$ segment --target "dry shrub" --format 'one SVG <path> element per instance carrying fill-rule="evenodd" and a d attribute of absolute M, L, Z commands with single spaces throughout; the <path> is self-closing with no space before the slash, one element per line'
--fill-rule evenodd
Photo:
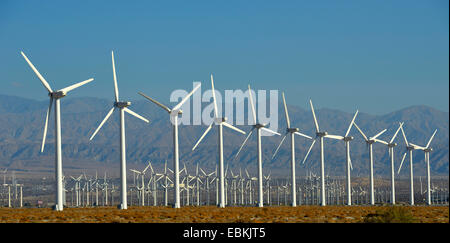
<path fill-rule="evenodd" d="M 384 210 L 378 210 L 373 214 L 369 214 L 364 218 L 364 222 L 369 223 L 413 223 L 417 221 L 413 216 L 410 211 L 406 208 L 397 206 L 391 206 Z"/>

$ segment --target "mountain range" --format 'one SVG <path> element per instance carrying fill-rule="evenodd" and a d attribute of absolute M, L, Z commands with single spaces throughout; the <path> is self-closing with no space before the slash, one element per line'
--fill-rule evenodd
<path fill-rule="evenodd" d="M 91 142 L 89 138 L 112 106 L 112 100 L 88 97 L 62 98 L 61 105 L 63 164 L 63 169 L 108 168 L 118 175 L 119 167 L 119 114 L 115 113 Z M 0 95 L 0 163 L 0 167 L 28 171 L 54 171 L 54 123 L 53 110 L 50 118 L 45 152 L 40 153 L 40 146 L 48 101 L 38 101 L 10 95 Z M 388 129 L 379 139 L 390 140 L 398 126 L 398 122 L 405 122 L 404 128 L 409 142 L 425 146 L 435 129 L 439 129 L 432 143 L 433 151 L 430 156 L 432 175 L 449 175 L 449 113 L 425 106 L 412 106 L 383 115 L 372 115 L 360 111 L 355 121 L 367 136 L 372 136 L 384 129 Z M 143 168 L 150 160 L 157 169 L 162 169 L 165 160 L 172 168 L 172 127 L 167 113 L 155 105 L 145 100 L 132 101 L 131 109 L 150 120 L 149 124 L 126 114 L 127 168 Z M 182 125 L 179 127 L 180 159 L 192 172 L 196 163 L 207 170 L 214 170 L 218 160 L 217 149 L 217 130 L 213 129 L 195 151 L 190 151 L 207 126 L 203 125 L 190 126 Z M 237 159 L 233 158 L 246 136 L 224 128 L 224 159 L 234 173 L 247 167 L 250 174 L 256 175 L 256 136 L 252 136 Z M 263 167 L 265 175 L 269 169 L 275 175 L 288 177 L 290 169 L 290 142 L 287 138 L 274 160 L 272 156 L 282 137 L 276 136 L 262 137 Z M 321 130 L 338 135 L 344 135 L 354 114 L 336 110 L 323 108 L 315 110 Z M 325 139 L 325 170 L 328 175 L 345 176 L 345 142 Z M 353 126 L 350 135 L 356 138 L 351 142 L 352 174 L 358 176 L 368 176 L 369 167 L 367 146 L 359 132 Z M 302 164 L 303 159 L 312 141 L 298 136 L 296 142 L 297 175 L 305 175 L 308 171 L 319 172 L 319 146 L 314 147 L 306 162 Z M 312 112 L 293 105 L 288 105 L 292 126 L 300 128 L 300 132 L 313 136 L 315 132 Z M 381 144 L 374 144 L 374 168 L 376 176 L 389 176 L 390 166 L 387 147 Z M 414 175 L 425 176 L 424 152 L 414 150 Z M 396 172 L 406 147 L 400 132 L 395 140 L 399 144 L 395 149 L 395 170 Z M 286 127 L 282 103 L 278 107 L 278 132 L 284 134 Z M 409 162 L 405 161 L 400 176 L 409 176 Z M 252 126 L 237 126 L 248 133 Z"/>

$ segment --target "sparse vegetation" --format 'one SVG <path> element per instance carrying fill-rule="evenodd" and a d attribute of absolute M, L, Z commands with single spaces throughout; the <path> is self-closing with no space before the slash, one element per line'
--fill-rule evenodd
<path fill-rule="evenodd" d="M 364 222 L 369 223 L 414 223 L 418 221 L 413 217 L 412 213 L 408 210 L 408 208 L 400 206 L 391 206 L 386 209 L 378 210 L 374 213 L 369 214 L 365 217 Z"/>
<path fill-rule="evenodd" d="M 169 207 L 141 207 L 133 206 L 125 210 L 119 210 L 115 207 L 66 208 L 61 212 L 56 212 L 48 208 L 24 208 L 20 209 L 10 208 L 0 208 L 0 223 L 41 223 L 45 222 L 56 223 L 123 223 L 127 222 L 140 223 L 171 223 L 176 222 L 195 223 L 272 223 L 359 223 L 363 222 L 380 223 L 410 223 L 414 222 L 427 223 L 449 223 L 449 212 L 448 207 L 438 206 L 353 206 L 299 206 L 295 208 L 287 206 L 266 207 L 262 208 L 252 207 L 236 207 L 218 208 L 214 206 L 203 206 L 199 207 L 191 206 L 176 209 Z"/>

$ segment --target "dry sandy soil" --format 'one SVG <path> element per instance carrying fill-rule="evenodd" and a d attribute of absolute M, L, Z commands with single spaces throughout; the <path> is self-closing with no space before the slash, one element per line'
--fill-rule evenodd
<path fill-rule="evenodd" d="M 0 223 L 7 223 L 101 223 L 171 223 L 175 222 L 192 223 L 353 223 L 364 222 L 368 215 L 378 215 L 390 210 L 390 206 L 300 206 L 295 208 L 282 206 L 261 208 L 253 207 L 236 207 L 218 208 L 214 206 L 207 206 L 197 207 L 191 206 L 178 209 L 167 207 L 130 207 L 126 210 L 119 210 L 113 207 L 81 208 L 67 208 L 60 212 L 53 211 L 48 208 L 24 208 L 20 209 L 8 208 L 0 208 Z M 441 206 L 395 206 L 400 207 L 410 215 L 413 222 L 424 223 L 449 223 L 449 207 Z"/>

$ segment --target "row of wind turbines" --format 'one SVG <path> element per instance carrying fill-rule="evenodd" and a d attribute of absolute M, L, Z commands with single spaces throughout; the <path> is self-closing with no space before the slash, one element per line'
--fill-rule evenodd
<path fill-rule="evenodd" d="M 340 140 L 345 143 L 346 151 L 346 173 L 348 205 L 351 205 L 351 177 L 350 172 L 352 168 L 350 153 L 350 143 L 353 139 L 349 134 L 353 124 L 364 138 L 369 147 L 370 157 L 370 186 L 371 204 L 374 205 L 373 163 L 372 144 L 378 142 L 387 146 L 391 157 L 391 169 L 392 203 L 395 205 L 394 147 L 398 144 L 393 142 L 401 129 L 410 156 L 411 198 L 411 204 L 414 204 L 413 191 L 413 181 L 412 150 L 421 150 L 425 152 L 425 160 L 427 164 L 427 203 L 431 205 L 429 155 L 432 150 L 430 144 L 437 130 L 432 135 L 426 146 L 422 147 L 408 142 L 401 123 L 396 132 L 389 142 L 377 138 L 387 130 L 387 128 L 369 139 L 354 122 L 358 113 L 357 110 L 344 136 L 327 134 L 328 132 L 320 130 L 312 102 L 310 101 L 316 131 L 315 138 L 301 133 L 299 129 L 291 126 L 284 93 L 282 93 L 287 128 L 273 156 L 274 158 L 286 137 L 290 134 L 291 144 L 291 186 L 292 206 L 296 206 L 295 145 L 295 134 L 313 141 L 303 161 L 304 164 L 315 143 L 319 140 L 320 152 L 320 170 L 321 174 L 320 197 L 322 206 L 326 205 L 325 169 L 324 152 L 324 138 Z M 94 80 L 93 78 L 83 81 L 59 90 L 55 92 L 23 52 L 20 53 L 48 91 L 50 101 L 46 116 L 41 152 L 44 150 L 47 128 L 52 106 L 55 102 L 55 162 L 56 196 L 54 210 L 63 211 L 63 184 L 60 117 L 60 99 L 66 96 L 71 91 Z M 115 97 L 112 107 L 90 138 L 91 141 L 114 111 L 118 110 L 120 117 L 120 200 L 119 209 L 127 209 L 126 149 L 125 136 L 125 112 L 147 123 L 150 121 L 130 109 L 131 101 L 120 101 L 115 67 L 114 52 L 111 51 Z M 173 127 L 173 162 L 174 208 L 180 208 L 180 175 L 182 171 L 179 166 L 178 118 L 182 113 L 181 108 L 201 85 L 199 84 L 176 105 L 170 108 L 141 92 L 137 93 L 167 112 Z M 219 197 L 218 207 L 225 208 L 225 183 L 223 149 L 223 126 L 245 135 L 247 133 L 227 122 L 227 118 L 219 115 L 215 94 L 213 77 L 211 74 L 211 83 L 214 106 L 214 120 L 207 128 L 192 149 L 194 151 L 214 125 L 218 127 L 218 145 L 219 161 L 218 165 Z M 248 85 L 249 97 L 253 122 L 252 128 L 247 135 L 235 156 L 237 158 L 248 140 L 256 129 L 257 143 L 257 161 L 258 175 L 256 179 L 258 184 L 258 195 L 257 207 L 263 207 L 263 175 L 262 166 L 261 133 L 265 132 L 281 136 L 278 132 L 266 128 L 267 124 L 260 123 L 258 120 L 250 86 Z M 399 170 L 399 172 L 406 156 L 405 152 Z"/>

